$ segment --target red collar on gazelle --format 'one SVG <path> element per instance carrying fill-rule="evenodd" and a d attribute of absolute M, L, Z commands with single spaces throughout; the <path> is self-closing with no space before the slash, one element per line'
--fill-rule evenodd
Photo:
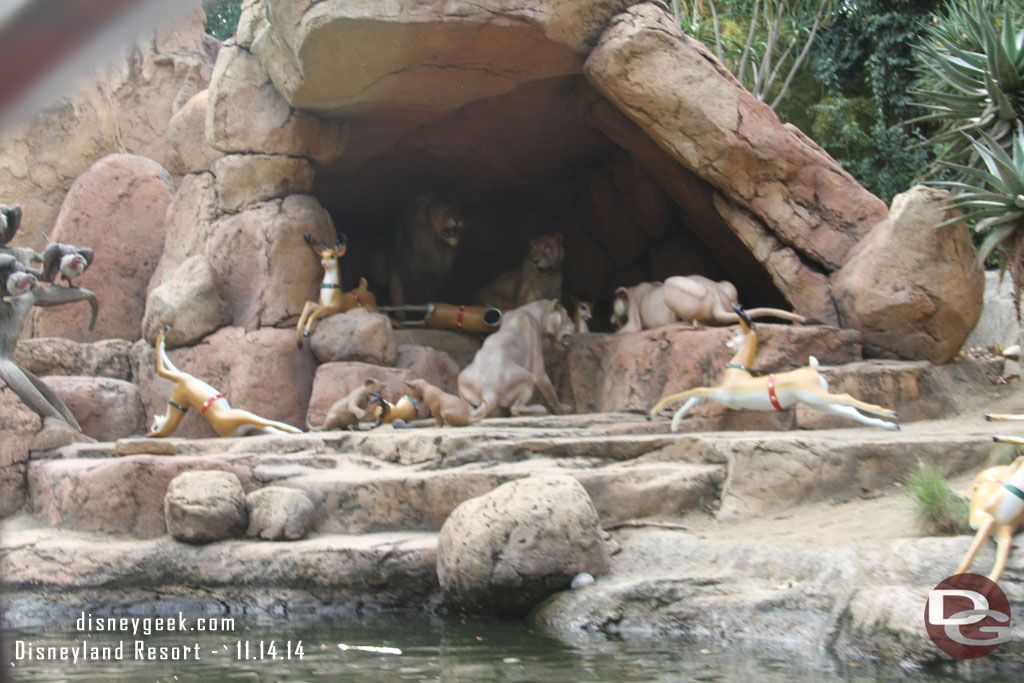
<path fill-rule="evenodd" d="M 200 413 L 204 416 L 208 408 L 218 399 L 225 398 L 223 394 L 217 394 L 212 396 L 205 400 L 200 409 Z"/>
<path fill-rule="evenodd" d="M 770 402 L 773 407 L 778 411 L 782 411 L 783 408 L 779 402 L 775 389 L 776 377 L 774 373 L 769 376 L 767 382 L 767 389 Z"/>

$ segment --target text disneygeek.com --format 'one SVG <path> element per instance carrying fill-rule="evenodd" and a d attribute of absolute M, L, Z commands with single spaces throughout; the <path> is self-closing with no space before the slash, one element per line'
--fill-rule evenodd
<path fill-rule="evenodd" d="M 82 612 L 74 623 L 74 631 L 90 638 L 95 634 L 131 634 L 132 640 L 119 640 L 101 644 L 84 639 L 74 644 L 51 645 L 24 640 L 14 640 L 12 666 L 34 662 L 53 661 L 74 663 L 97 661 L 200 661 L 201 655 L 199 642 L 189 642 L 189 634 L 225 633 L 235 630 L 235 619 L 228 617 L 203 617 L 191 619 L 180 613 L 170 617 L 119 617 L 97 616 Z M 182 635 L 182 644 L 151 644 L 141 637 L 169 635 Z"/>

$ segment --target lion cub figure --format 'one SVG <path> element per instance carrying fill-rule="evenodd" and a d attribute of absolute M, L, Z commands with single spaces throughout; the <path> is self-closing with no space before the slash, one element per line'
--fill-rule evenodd
<path fill-rule="evenodd" d="M 372 393 L 379 393 L 383 391 L 383 383 L 375 378 L 368 378 L 365 382 L 352 390 L 349 394 L 333 403 L 328 411 L 323 424 L 318 427 L 310 425 L 307 418 L 307 427 L 312 431 L 327 431 L 352 428 L 369 418 L 368 407 Z"/>
<path fill-rule="evenodd" d="M 562 283 L 562 263 L 564 256 L 563 236 L 560 234 L 539 236 L 530 240 L 529 250 L 523 260 L 520 268 L 502 273 L 479 291 L 477 298 L 482 304 L 505 310 L 509 310 L 531 302 L 543 299 L 557 299 L 561 297 Z"/>

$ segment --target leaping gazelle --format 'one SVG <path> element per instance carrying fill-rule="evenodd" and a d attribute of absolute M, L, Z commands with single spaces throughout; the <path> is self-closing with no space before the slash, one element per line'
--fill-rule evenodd
<path fill-rule="evenodd" d="M 732 304 L 739 318 L 739 327 L 727 346 L 737 351 L 727 365 L 720 384 L 713 387 L 699 387 L 668 396 L 659 401 L 647 414 L 648 420 L 670 405 L 682 400 L 687 401 L 674 413 L 671 424 L 671 432 L 676 433 L 683 417 L 699 400 L 706 398 L 713 399 L 733 409 L 772 410 L 780 411 L 800 402 L 825 413 L 853 419 L 868 425 L 894 430 L 900 429 L 897 423 L 864 415 L 860 411 L 893 419 L 899 418 L 896 412 L 879 406 L 861 401 L 847 394 L 829 394 L 826 380 L 818 373 L 818 360 L 811 356 L 807 367 L 765 376 L 755 376 L 751 368 L 755 359 L 757 340 L 753 321 L 740 306 Z"/>

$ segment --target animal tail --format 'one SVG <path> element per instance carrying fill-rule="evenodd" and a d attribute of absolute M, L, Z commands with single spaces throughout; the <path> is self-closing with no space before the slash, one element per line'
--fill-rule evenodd
<path fill-rule="evenodd" d="M 760 308 L 747 309 L 746 312 L 751 318 L 774 317 L 800 324 L 806 323 L 806 318 L 798 314 L 780 309 L 768 307 L 758 307 Z"/>
<path fill-rule="evenodd" d="M 485 418 L 489 413 L 490 409 L 489 405 L 486 399 L 482 399 L 483 411 L 476 415 L 475 409 L 471 411 L 471 415 L 470 424 L 475 424 L 479 422 Z"/>
<path fill-rule="evenodd" d="M 474 406 L 473 402 L 467 399 L 460 387 L 458 394 L 459 398 L 463 400 L 470 408 L 470 424 L 474 424 L 480 421 L 486 417 L 490 410 L 490 405 L 486 397 L 481 397 L 481 402 L 480 406 Z"/>
<path fill-rule="evenodd" d="M 809 356 L 808 367 L 814 371 L 817 376 L 823 391 L 828 392 L 829 390 L 827 380 L 819 372 L 820 363 L 814 356 Z"/>

